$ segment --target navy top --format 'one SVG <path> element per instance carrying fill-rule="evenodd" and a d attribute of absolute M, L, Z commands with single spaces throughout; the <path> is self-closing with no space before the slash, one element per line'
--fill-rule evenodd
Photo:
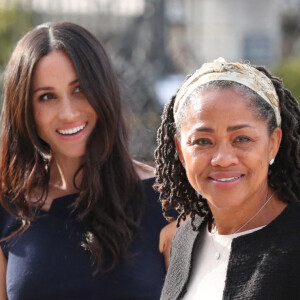
<path fill-rule="evenodd" d="M 76 198 L 76 194 L 67 195 L 54 200 L 49 211 L 39 210 L 37 218 L 24 233 L 6 242 L 1 242 L 1 247 L 8 260 L 6 279 L 8 300 L 42 300 L 52 299 L 59 300 L 116 299 L 133 300 L 137 299 L 146 300 L 152 300 L 159 299 L 165 274 L 163 255 L 158 251 L 160 230 L 168 223 L 161 215 L 161 206 L 158 200 L 158 195 L 152 188 L 155 179 L 151 178 L 143 181 L 145 207 L 139 233 L 129 247 L 129 259 L 119 264 L 112 271 L 92 275 L 95 270 L 91 265 L 91 254 L 80 246 L 85 229 L 84 223 L 78 220 L 74 215 L 70 214 L 69 206 Z M 0 238 L 4 237 L 17 228 L 18 224 L 15 218 L 10 215 L 0 205 Z"/>

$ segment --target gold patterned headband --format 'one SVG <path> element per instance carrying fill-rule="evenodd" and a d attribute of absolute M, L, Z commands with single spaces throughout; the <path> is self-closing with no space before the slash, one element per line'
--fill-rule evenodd
<path fill-rule="evenodd" d="M 196 89 L 202 85 L 212 81 L 221 80 L 233 81 L 248 87 L 262 97 L 273 109 L 275 113 L 277 124 L 279 127 L 281 124 L 281 119 L 279 107 L 279 99 L 273 84 L 271 80 L 266 75 L 255 68 L 247 64 L 235 63 L 227 63 L 224 58 L 220 57 L 212 63 L 204 63 L 201 68 L 195 71 L 195 73 L 183 83 L 179 90 L 175 99 L 173 111 L 175 121 L 176 123 L 178 113 L 182 105 L 192 93 Z"/>

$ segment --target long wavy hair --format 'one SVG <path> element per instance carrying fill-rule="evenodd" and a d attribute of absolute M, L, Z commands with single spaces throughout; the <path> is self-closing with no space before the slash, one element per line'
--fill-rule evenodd
<path fill-rule="evenodd" d="M 196 225 L 195 218 L 198 215 L 204 218 L 204 221 L 212 221 L 212 214 L 206 200 L 201 195 L 197 194 L 188 181 L 185 170 L 180 161 L 176 150 L 174 138 L 176 135 L 180 137 L 180 123 L 187 117 L 185 108 L 191 103 L 192 95 L 186 101 L 185 106 L 179 111 L 179 123 L 175 124 L 173 113 L 174 102 L 176 95 L 174 95 L 164 109 L 162 116 L 162 122 L 157 135 L 158 146 L 155 151 L 156 169 L 156 181 L 153 187 L 159 191 L 165 217 L 169 209 L 176 208 L 180 214 L 177 220 L 178 227 L 181 219 L 185 219 L 188 214 L 191 218 L 192 225 L 194 230 L 199 230 L 201 225 Z M 274 163 L 269 169 L 268 176 L 268 183 L 277 193 L 280 199 L 287 203 L 300 202 L 300 112 L 299 105 L 296 99 L 292 96 L 291 92 L 284 87 L 282 81 L 278 78 L 270 74 L 265 68 L 260 66 L 256 68 L 270 78 L 276 90 L 279 100 L 282 122 L 281 126 L 282 132 L 282 139 L 280 147 Z M 259 119 L 265 122 L 270 135 L 277 126 L 274 112 L 270 105 L 256 93 L 247 87 L 235 82 L 219 80 L 221 81 L 213 81 L 195 90 L 194 94 L 207 89 L 233 89 L 244 96 L 248 101 L 246 102 Z"/>
<path fill-rule="evenodd" d="M 122 104 L 117 79 L 108 57 L 100 43 L 90 32 L 78 25 L 72 23 L 64 22 L 38 26 L 23 37 L 17 45 L 6 68 L 4 82 L 4 104 L 2 114 L 2 129 L 0 165 L 0 202 L 10 213 L 15 215 L 22 223 L 21 227 L 8 238 L 24 231 L 35 219 L 37 207 L 42 207 L 47 196 L 49 180 L 51 154 L 51 148 L 38 135 L 34 119 L 32 97 L 32 82 L 36 65 L 41 59 L 52 51 L 62 51 L 68 55 L 75 68 L 81 88 L 98 116 L 97 124 L 89 138 L 83 160 L 73 179 L 74 184 L 77 174 L 82 171 L 82 181 L 79 187 L 79 195 L 74 204 L 75 208 L 80 206 L 81 210 L 80 218 L 88 220 L 89 228 L 81 244 L 93 254 L 95 264 L 100 268 L 104 261 L 104 249 L 108 250 L 113 256 L 112 267 L 126 257 L 126 251 L 131 240 L 138 227 L 142 205 L 140 181 L 136 172 L 128 150 L 127 130 L 122 113 Z M 36 202 L 32 202 L 32 193 L 37 188 L 42 189 L 42 194 Z"/>

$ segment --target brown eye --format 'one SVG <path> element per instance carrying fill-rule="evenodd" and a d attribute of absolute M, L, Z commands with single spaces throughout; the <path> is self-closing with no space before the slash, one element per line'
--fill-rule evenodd
<path fill-rule="evenodd" d="M 39 98 L 40 101 L 48 101 L 52 99 L 54 99 L 54 95 L 51 93 L 45 93 L 47 94 L 42 94 Z"/>
<path fill-rule="evenodd" d="M 246 143 L 251 141 L 251 139 L 249 137 L 245 136 L 241 136 L 237 137 L 234 141 L 236 143 Z"/>
<path fill-rule="evenodd" d="M 81 86 L 77 86 L 74 91 L 76 93 L 83 93 Z"/>
<path fill-rule="evenodd" d="M 210 139 L 206 138 L 202 138 L 198 139 L 193 143 L 198 145 L 200 146 L 204 146 L 211 145 L 212 143 Z"/>

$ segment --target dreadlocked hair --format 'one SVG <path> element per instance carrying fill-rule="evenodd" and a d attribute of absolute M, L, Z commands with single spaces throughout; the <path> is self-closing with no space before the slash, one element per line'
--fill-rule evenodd
<path fill-rule="evenodd" d="M 160 192 L 160 200 L 162 204 L 163 212 L 164 216 L 168 219 L 167 212 L 174 207 L 179 213 L 177 220 L 177 227 L 189 214 L 193 230 L 199 230 L 202 224 L 207 221 L 211 221 L 213 217 L 206 199 L 196 192 L 190 184 L 186 175 L 185 170 L 180 161 L 176 149 L 174 135 L 180 136 L 180 125 L 174 123 L 173 107 L 177 93 L 171 99 L 165 106 L 162 116 L 162 122 L 157 134 L 157 138 L 158 146 L 154 152 L 156 164 L 156 168 L 155 172 L 156 178 L 154 189 Z M 277 193 L 280 199 L 286 203 L 299 202 L 300 188 L 300 111 L 298 102 L 292 95 L 290 91 L 283 87 L 282 81 L 278 78 L 272 75 L 263 67 L 260 66 L 256 68 L 270 78 L 276 90 L 279 99 L 282 122 L 281 127 L 283 134 L 280 147 L 274 163 L 269 169 L 268 176 L 268 183 Z M 190 102 L 191 96 L 206 89 L 235 89 L 245 97 L 249 99 L 248 104 L 258 118 L 266 122 L 269 134 L 277 127 L 275 115 L 273 110 L 269 104 L 256 93 L 247 87 L 236 82 L 219 80 L 221 81 L 213 81 L 197 88 L 182 106 L 179 119 L 180 124 L 186 115 L 186 108 Z M 197 215 L 203 218 L 203 222 L 196 226 L 195 218 Z"/>
<path fill-rule="evenodd" d="M 199 215 L 205 219 L 211 219 L 211 213 L 206 200 L 202 196 L 197 194 L 188 181 L 185 171 L 180 161 L 176 150 L 174 137 L 176 133 L 176 126 L 174 121 L 173 110 L 175 95 L 165 107 L 162 116 L 162 123 L 158 130 L 157 137 L 158 146 L 154 153 L 156 164 L 156 171 L 155 169 L 156 180 L 153 188 L 160 193 L 160 199 L 164 216 L 168 219 L 167 211 L 172 208 L 175 208 L 179 213 L 177 220 L 177 227 L 179 227 L 180 221 L 186 219 L 187 215 L 189 215 L 192 222 L 193 230 L 198 230 L 199 226 L 195 225 L 195 219 L 196 215 Z"/>
<path fill-rule="evenodd" d="M 287 203 L 300 202 L 299 194 L 300 196 L 300 143 L 300 111 L 299 104 L 288 89 L 284 88 L 282 81 L 277 77 L 273 76 L 270 72 L 263 67 L 260 66 L 256 68 L 270 78 L 276 90 L 278 96 L 282 121 L 281 127 L 282 131 L 282 139 L 280 147 L 274 163 L 270 168 L 268 176 L 268 181 L 270 186 L 275 189 L 280 199 Z"/>

